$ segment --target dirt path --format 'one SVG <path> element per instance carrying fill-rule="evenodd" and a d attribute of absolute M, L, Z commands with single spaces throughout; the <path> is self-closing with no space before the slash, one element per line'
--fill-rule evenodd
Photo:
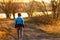
<path fill-rule="evenodd" d="M 25 28 L 24 33 L 24 38 L 22 39 L 27 40 L 60 40 L 60 38 L 58 38 L 52 35 L 48 35 L 48 34 L 36 29 Z"/>
<path fill-rule="evenodd" d="M 25 28 L 24 31 L 23 40 L 60 40 L 60 38 L 58 38 L 52 35 L 48 35 L 47 33 L 43 32 L 42 31 L 37 29 Z M 13 24 L 9 22 L 5 23 L 7 22 L 3 22 L 8 26 L 12 26 L 14 28 L 12 25 L 13 25 Z M 4 24 L 2 23 L 0 23 L 0 24 Z"/>

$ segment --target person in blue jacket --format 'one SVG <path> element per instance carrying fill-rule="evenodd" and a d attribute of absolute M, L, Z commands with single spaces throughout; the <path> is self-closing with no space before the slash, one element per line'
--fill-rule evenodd
<path fill-rule="evenodd" d="M 18 13 L 18 17 L 15 19 L 15 28 L 17 29 L 17 33 L 18 33 L 18 40 L 19 40 L 19 36 L 20 36 L 20 39 L 22 39 L 23 36 L 23 29 L 24 29 L 24 19 L 23 18 L 21 18 L 21 13 Z M 20 35 L 19 35 L 19 31 L 20 31 Z"/>

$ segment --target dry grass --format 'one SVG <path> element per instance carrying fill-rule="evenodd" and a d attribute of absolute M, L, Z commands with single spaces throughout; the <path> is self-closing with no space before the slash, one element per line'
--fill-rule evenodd
<path fill-rule="evenodd" d="M 42 16 L 40 17 L 34 17 L 26 21 L 28 22 L 26 22 L 27 24 L 25 25 L 31 28 L 35 28 L 40 29 L 48 33 L 59 34 L 60 34 L 60 20 L 54 21 L 53 20 L 53 24 L 51 19 L 47 17 Z"/>
<path fill-rule="evenodd" d="M 60 21 L 56 22 L 55 24 L 49 25 L 41 25 L 41 27 L 37 27 L 37 29 L 40 29 L 48 33 L 59 34 L 60 34 Z"/>
<path fill-rule="evenodd" d="M 16 31 L 13 25 L 13 24 L 12 20 L 2 20 L 4 19 L 0 20 L 0 40 L 15 40 L 16 36 Z"/>
<path fill-rule="evenodd" d="M 37 24 L 36 22 L 31 20 L 28 18 L 29 19 L 25 19 L 25 27 L 29 27 L 35 29 L 40 29 L 48 33 L 59 34 L 60 34 L 60 21 L 58 21 L 55 23 L 51 25 L 49 24 L 45 24 L 41 23 L 42 24 L 36 25 L 39 23 L 41 22 L 42 19 L 40 19 L 40 22 L 38 20 Z M 0 39 L 3 40 L 3 39 L 6 40 L 10 40 L 10 39 L 12 36 L 12 39 L 11 40 L 15 40 L 14 39 L 16 36 L 16 31 L 13 24 L 14 21 L 9 19 L 5 19 L 4 21 L 4 19 L 0 19 Z M 9 38 L 6 37 L 7 35 L 8 37 Z M 35 20 L 37 21 L 36 18 Z M 4 34 L 4 39 L 3 37 Z M 8 36 L 7 34 L 8 32 Z M 32 22 L 31 23 L 31 21 L 32 21 Z M 28 35 L 28 34 L 27 33 L 27 35 Z"/>

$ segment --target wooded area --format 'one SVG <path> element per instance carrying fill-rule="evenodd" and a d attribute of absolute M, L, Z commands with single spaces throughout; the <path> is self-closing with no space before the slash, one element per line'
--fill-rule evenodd
<path fill-rule="evenodd" d="M 25 2 L 13 2 L 13 0 L 10 0 L 10 1 L 6 2 L 3 0 L 3 2 L 0 2 L 0 12 L 5 13 L 6 14 L 6 19 L 0 19 L 0 40 L 17 40 L 17 33 L 15 27 L 14 27 L 14 20 L 12 20 L 10 19 L 11 13 L 13 16 L 15 20 L 15 13 L 19 13 L 19 12 L 26 12 L 28 14 L 28 17 L 27 18 L 24 18 L 24 22 L 26 23 L 24 24 L 25 25 L 24 34 L 23 36 L 24 36 L 24 40 L 33 40 L 34 39 L 34 40 L 40 40 L 41 39 L 41 40 L 45 40 L 44 38 L 46 38 L 46 40 L 48 40 L 50 38 L 51 40 L 53 40 L 53 36 L 49 35 L 47 33 L 60 34 L 60 0 L 57 0 L 57 1 L 56 0 L 51 0 L 50 3 L 47 3 L 43 1 L 42 2 L 35 1 L 36 0 L 30 1 L 29 3 L 25 3 Z M 42 12 L 43 13 L 43 15 L 36 15 L 36 16 L 33 16 L 33 14 L 34 12 Z M 55 39 L 56 37 L 55 37 L 56 35 L 54 36 L 55 38 L 54 38 Z M 51 14 L 48 13 L 51 12 Z M 47 32 L 46 34 L 45 32 Z M 42 31 L 42 30 L 44 30 Z M 43 32 L 43 31 L 45 31 Z M 36 38 L 36 37 L 38 37 Z M 50 37 L 48 38 L 48 37 Z M 38 39 L 38 38 L 40 38 Z M 60 37 L 60 36 L 59 36 Z M 57 39 L 58 40 L 58 39 Z"/>
<path fill-rule="evenodd" d="M 51 0 L 50 4 L 43 2 L 45 1 L 39 2 L 38 2 L 34 0 L 28 3 L 13 3 L 13 0 L 6 2 L 8 3 L 4 2 L 5 1 L 3 0 L 4 1 L 2 2 L 0 2 L 0 10 L 1 10 L 5 13 L 6 13 L 7 18 L 9 18 L 11 13 L 12 13 L 15 19 L 15 13 L 20 12 L 27 12 L 28 16 L 31 17 L 33 16 L 33 12 L 43 12 L 44 15 L 49 15 L 48 14 L 48 11 L 51 11 L 52 13 L 52 18 L 54 19 L 58 19 L 59 15 L 60 7 L 59 3 L 60 5 L 60 0 L 54 1 L 56 0 Z M 47 14 L 46 14 L 46 13 L 47 13 Z"/>

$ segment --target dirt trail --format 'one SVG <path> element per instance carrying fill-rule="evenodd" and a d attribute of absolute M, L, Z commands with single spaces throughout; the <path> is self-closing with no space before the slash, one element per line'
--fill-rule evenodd
<path fill-rule="evenodd" d="M 28 28 L 25 28 L 24 33 L 24 40 L 60 40 L 60 38 L 58 38 L 52 35 L 48 35 L 47 33 L 43 32 L 40 30 Z"/>
<path fill-rule="evenodd" d="M 24 30 L 24 34 L 23 32 L 24 36 L 23 34 L 23 40 L 60 40 L 60 38 L 58 38 L 52 35 L 48 35 L 47 33 L 40 31 L 42 30 L 28 28 L 26 27 Z M 12 25 L 14 25 L 12 21 L 12 23 L 8 22 L 4 22 L 6 25 L 11 27 L 12 26 L 14 28 Z M 2 24 L 1 22 L 0 24 Z M 16 30 L 15 29 L 15 31 L 16 31 Z M 16 37 L 17 37 L 17 36 L 16 35 Z"/>

